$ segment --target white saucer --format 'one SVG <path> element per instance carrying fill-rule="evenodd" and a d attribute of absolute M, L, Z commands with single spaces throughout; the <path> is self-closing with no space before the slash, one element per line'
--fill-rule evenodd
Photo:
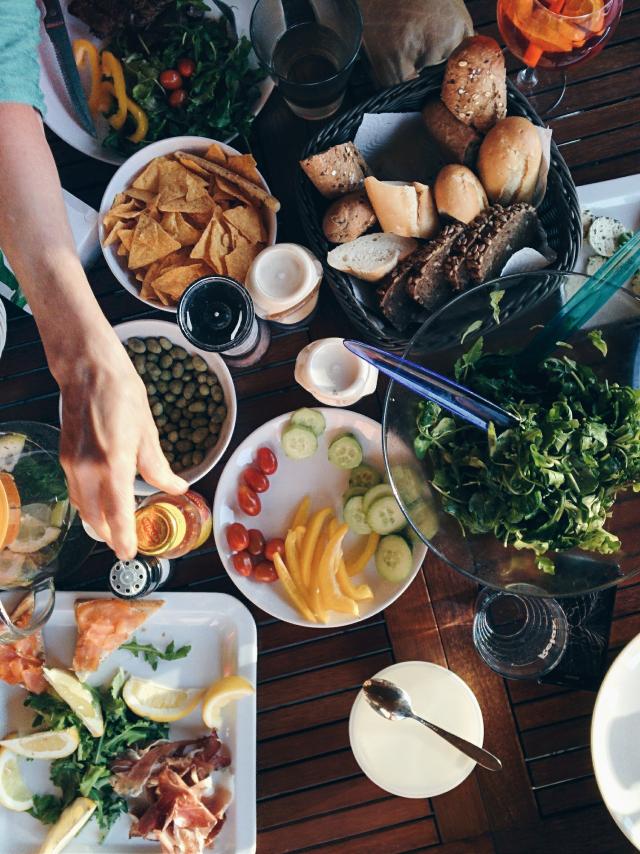
<path fill-rule="evenodd" d="M 456 788 L 472 771 L 477 764 L 416 721 L 388 721 L 371 709 L 361 691 L 353 704 L 349 724 L 349 734 L 352 751 L 361 769 L 375 784 L 392 794 L 409 798 L 424 798 L 437 796 Z M 453 672 L 433 663 L 421 661 L 395 663 L 375 675 L 392 681 L 408 692 L 414 709 L 417 714 L 479 746 L 483 743 L 484 728 L 482 714 L 477 699 L 465 682 Z"/>

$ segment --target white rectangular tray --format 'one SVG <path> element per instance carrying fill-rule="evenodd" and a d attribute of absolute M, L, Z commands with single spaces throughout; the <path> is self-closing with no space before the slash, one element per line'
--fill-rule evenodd
<path fill-rule="evenodd" d="M 588 209 L 597 216 L 610 216 L 620 220 L 631 232 L 640 229 L 640 174 L 576 187 L 581 208 Z M 575 269 L 579 272 L 585 272 L 587 259 L 595 253 L 585 238 Z"/>
<path fill-rule="evenodd" d="M 189 643 L 193 647 L 187 658 L 171 662 L 160 661 L 156 672 L 143 660 L 125 651 L 113 653 L 88 681 L 94 685 L 108 682 L 120 666 L 134 675 L 175 686 L 203 688 L 222 675 L 238 673 L 255 685 L 257 654 L 256 628 L 252 616 L 243 604 L 229 595 L 216 593 L 171 593 L 151 595 L 166 602 L 135 634 L 139 641 L 164 647 L 172 639 L 178 647 Z M 226 707 L 220 737 L 231 749 L 234 798 L 227 814 L 227 819 L 213 850 L 219 854 L 252 854 L 256 845 L 256 695 Z M 77 635 L 73 603 L 79 599 L 108 597 L 107 593 L 86 593 L 58 592 L 54 613 L 43 631 L 48 665 L 70 668 Z M 130 819 L 124 814 L 114 825 L 104 843 L 99 846 L 97 824 L 92 820 L 65 850 L 65 854 L 121 854 L 160 850 L 156 844 L 145 840 L 128 838 Z M 40 848 L 47 828 L 28 814 L 11 812 L 0 807 L 0 854 L 32 854 Z M 0 733 L 30 731 L 33 712 L 22 705 L 26 695 L 24 690 L 0 682 Z M 23 775 L 33 792 L 57 792 L 49 780 L 49 763 L 44 761 L 22 762 Z M 190 716 L 170 726 L 170 738 L 181 738 L 205 734 L 199 706 Z"/>

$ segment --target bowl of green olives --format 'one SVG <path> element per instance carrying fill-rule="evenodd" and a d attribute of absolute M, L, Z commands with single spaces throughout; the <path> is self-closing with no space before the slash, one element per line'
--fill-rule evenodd
<path fill-rule="evenodd" d="M 231 375 L 220 355 L 193 348 L 174 322 L 149 319 L 140 319 L 119 324 L 114 330 L 125 347 L 137 372 L 145 385 L 151 411 L 159 433 L 161 447 L 174 472 L 192 484 L 210 471 L 221 458 L 230 441 L 236 422 L 236 395 Z M 135 494 L 148 495 L 157 491 L 138 476 L 135 482 Z"/>

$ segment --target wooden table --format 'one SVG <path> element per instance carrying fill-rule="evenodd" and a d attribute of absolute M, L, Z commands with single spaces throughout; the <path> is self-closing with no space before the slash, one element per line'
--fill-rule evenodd
<path fill-rule="evenodd" d="M 260 854 L 274 854 L 311 849 L 332 854 L 422 851 L 432 847 L 445 854 L 506 854 L 546 852 L 610 854 L 632 850 L 605 811 L 595 785 L 589 751 L 589 725 L 595 695 L 526 683 L 507 683 L 492 673 L 478 658 L 471 641 L 471 624 L 476 585 L 430 558 L 403 598 L 383 614 L 343 631 L 308 630 L 281 623 L 252 608 L 259 626 L 258 817 Z M 502 757 L 505 767 L 501 775 L 477 770 L 453 792 L 430 800 L 406 800 L 388 795 L 362 776 L 349 748 L 347 718 L 361 681 L 393 661 L 423 658 L 452 668 L 473 688 L 484 713 L 487 747 Z M 627 0 L 623 20 L 604 54 L 574 71 L 559 114 L 550 124 L 578 184 L 640 173 L 640 0 Z M 297 352 L 312 339 L 349 332 L 348 324 L 325 286 L 318 311 L 308 329 L 276 334 L 262 365 L 234 374 L 239 403 L 237 428 L 225 460 L 243 438 L 269 418 L 314 401 L 294 382 L 293 367 Z M 58 397 L 33 320 L 10 306 L 8 342 L 1 361 L 0 421 L 21 418 L 58 423 Z M 275 93 L 256 123 L 257 154 L 271 188 L 284 202 L 278 225 L 280 239 L 304 241 L 292 195 L 292 178 L 301 146 L 315 127 L 294 119 Z M 65 188 L 97 207 L 113 168 L 84 157 L 49 135 Z M 179 562 L 171 589 L 235 592 L 211 543 Z M 103 309 L 112 323 L 154 314 L 122 289 L 102 262 L 89 275 Z M 630 582 L 618 591 L 611 637 L 611 657 L 640 630 L 640 583 Z M 105 573 L 114 556 L 104 548 L 97 548 L 85 565 L 66 569 L 63 586 L 69 589 L 105 589 Z M 494 0 L 470 0 L 469 7 L 480 32 L 496 35 Z M 380 419 L 380 395 L 366 398 L 356 409 Z M 212 499 L 221 466 L 198 487 Z M 362 81 L 356 80 L 350 98 L 358 97 Z"/>

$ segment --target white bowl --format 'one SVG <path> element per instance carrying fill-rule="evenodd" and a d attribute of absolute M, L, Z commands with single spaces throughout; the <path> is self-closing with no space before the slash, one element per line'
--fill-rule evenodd
<path fill-rule="evenodd" d="M 224 394 L 224 401 L 227 408 L 227 415 L 219 435 L 218 443 L 209 450 L 200 464 L 180 472 L 180 476 L 187 481 L 190 485 L 203 477 L 213 468 L 223 455 L 229 444 L 235 426 L 237 410 L 235 391 L 231 375 L 225 363 L 219 355 L 201 350 L 190 344 L 174 322 L 149 319 L 142 319 L 122 323 L 113 328 L 122 343 L 132 337 L 144 338 L 165 336 L 173 343 L 186 349 L 189 353 L 201 356 L 217 376 Z M 136 495 L 144 496 L 152 494 L 158 490 L 137 477 L 133 488 Z"/>
<path fill-rule="evenodd" d="M 225 153 L 231 155 L 237 155 L 241 153 L 225 143 L 216 140 L 194 136 L 170 137 L 150 144 L 126 160 L 114 174 L 105 191 L 100 205 L 99 234 L 103 255 L 111 271 L 123 287 L 139 300 L 153 308 L 176 314 L 176 306 L 164 306 L 160 301 L 143 299 L 140 295 L 140 284 L 132 271 L 128 268 L 125 257 L 117 255 L 118 242 L 105 247 L 104 218 L 111 207 L 115 196 L 129 188 L 137 176 L 154 158 L 180 151 L 184 151 L 201 155 L 213 144 L 218 144 Z M 277 216 L 272 212 L 267 210 L 268 230 L 267 246 L 275 244 L 277 229 Z M 266 181 L 260 176 L 263 187 L 269 191 Z"/>

